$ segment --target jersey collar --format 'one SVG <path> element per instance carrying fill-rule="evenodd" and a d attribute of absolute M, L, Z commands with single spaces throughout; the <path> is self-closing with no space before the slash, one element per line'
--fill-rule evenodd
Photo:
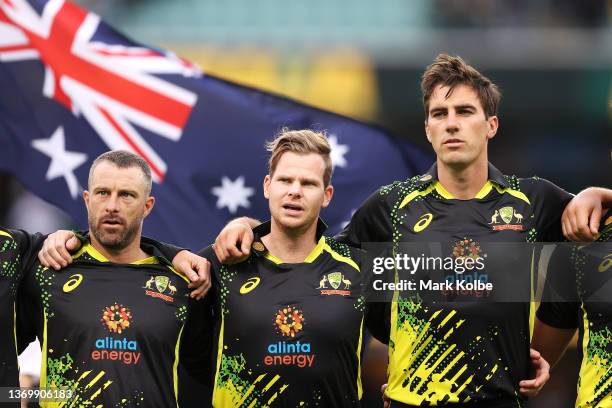
<path fill-rule="evenodd" d="M 140 246 L 142 250 L 150 256 L 146 258 L 130 263 L 135 265 L 142 264 L 148 264 L 161 263 L 166 265 L 172 267 L 172 263 L 166 259 L 160 250 L 152 244 L 151 239 L 142 237 Z M 75 231 L 75 234 L 82 244 L 81 248 L 77 253 L 73 255 L 73 259 L 76 259 L 84 253 L 88 253 L 93 258 L 100 262 L 109 262 L 109 260 L 91 245 L 89 237 L 89 231 Z"/>
<path fill-rule="evenodd" d="M 503 188 L 509 188 L 510 186 L 506 180 L 501 172 L 489 162 L 487 167 L 488 169 L 488 180 L 495 183 Z M 417 183 L 420 185 L 424 185 L 433 183 L 438 182 L 437 163 L 434 163 L 427 172 L 417 179 Z"/>
<path fill-rule="evenodd" d="M 251 247 L 253 254 L 259 257 L 265 257 L 277 263 L 281 263 L 280 260 L 269 253 L 265 245 L 261 239 L 264 236 L 269 234 L 271 229 L 271 221 L 270 220 L 261 224 L 253 229 L 254 236 L 254 240 Z M 327 228 L 327 224 L 319 217 L 317 222 L 316 239 L 317 244 L 312 253 L 308 256 L 304 262 L 312 262 L 322 251 L 322 246 L 324 242 L 323 234 Z"/>

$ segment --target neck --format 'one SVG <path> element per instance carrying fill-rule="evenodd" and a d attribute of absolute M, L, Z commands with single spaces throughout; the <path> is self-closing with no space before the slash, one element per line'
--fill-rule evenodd
<path fill-rule="evenodd" d="M 304 230 L 300 231 L 284 228 L 280 226 L 272 218 L 270 233 L 261 239 L 270 253 L 279 259 L 284 263 L 300 263 L 304 261 L 308 255 L 312 252 L 316 245 L 316 231 L 317 223 L 316 221 Z"/>
<path fill-rule="evenodd" d="M 486 159 L 480 160 L 467 166 L 452 166 L 444 164 L 438 158 L 437 163 L 438 179 L 442 186 L 457 199 L 464 200 L 473 199 L 486 183 L 488 179 L 488 163 Z"/>
<path fill-rule="evenodd" d="M 140 234 L 137 234 L 136 238 L 127 246 L 121 249 L 116 249 L 107 247 L 101 244 L 90 231 L 90 241 L 92 246 L 106 258 L 111 262 L 127 264 L 142 260 L 150 256 L 140 248 Z"/>

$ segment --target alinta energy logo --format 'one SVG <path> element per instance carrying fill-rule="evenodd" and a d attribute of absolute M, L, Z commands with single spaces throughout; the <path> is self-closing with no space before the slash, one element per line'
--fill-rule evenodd
<path fill-rule="evenodd" d="M 91 353 L 91 359 L 95 361 L 105 360 L 118 361 L 126 365 L 134 365 L 138 363 L 141 356 L 137 341 L 126 338 L 118 335 L 124 334 L 132 325 L 133 317 L 129 308 L 115 302 L 112 306 L 105 307 L 102 311 L 102 316 L 101 321 L 104 326 L 112 335 L 101 338 L 95 340 L 94 348 Z"/>
<path fill-rule="evenodd" d="M 177 289 L 172 283 L 171 279 L 166 276 L 161 275 L 159 276 L 152 276 L 145 284 L 145 295 L 153 297 L 162 299 L 168 302 L 174 302 L 174 298 L 172 296 L 176 293 Z M 166 291 L 169 294 L 165 294 Z M 156 291 L 153 290 L 154 287 Z"/>
<path fill-rule="evenodd" d="M 446 277 L 446 283 L 452 286 L 452 288 L 444 289 L 442 293 L 449 294 L 456 293 L 466 295 L 471 295 L 477 297 L 483 297 L 488 296 L 493 287 L 489 281 L 488 274 L 480 272 L 485 268 L 484 259 L 487 258 L 487 254 L 483 252 L 479 243 L 471 238 L 464 237 L 463 239 L 455 242 L 452 251 L 452 255 L 455 260 L 456 269 L 455 274 Z M 457 263 L 461 262 L 461 273 L 457 272 Z"/>
<path fill-rule="evenodd" d="M 311 367 L 316 356 L 312 352 L 311 344 L 307 342 L 296 341 L 278 341 L 267 346 L 267 353 L 264 357 L 263 361 L 266 366 L 295 366 L 300 368 Z M 275 316 L 274 325 L 277 333 L 281 335 L 283 338 L 287 337 L 294 340 L 295 336 L 303 330 L 305 322 L 304 314 L 301 310 L 293 306 L 287 306 L 277 311 Z"/>
<path fill-rule="evenodd" d="M 326 275 L 320 280 L 319 285 L 316 289 L 321 289 L 321 295 L 333 295 L 350 296 L 351 294 L 350 288 L 353 283 L 345 277 L 341 272 L 333 272 Z"/>
<path fill-rule="evenodd" d="M 506 206 L 495 210 L 494 214 L 491 217 L 491 222 L 488 223 L 491 225 L 493 230 L 512 230 L 521 231 L 525 228 L 522 224 L 523 219 L 523 215 L 517 212 L 512 206 Z"/>
<path fill-rule="evenodd" d="M 467 237 L 463 239 L 455 242 L 453 248 L 452 254 L 455 259 L 462 258 L 470 258 L 475 260 L 481 257 L 486 257 L 486 255 L 481 255 L 481 251 L 480 244 L 472 239 Z"/>

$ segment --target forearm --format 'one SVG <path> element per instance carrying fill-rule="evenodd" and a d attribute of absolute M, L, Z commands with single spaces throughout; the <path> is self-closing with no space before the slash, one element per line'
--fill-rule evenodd
<path fill-rule="evenodd" d="M 600 196 L 601 200 L 602 206 L 609 209 L 612 208 L 612 189 L 609 189 L 601 187 L 589 187 L 589 188 L 585 190 L 593 190 L 594 192 Z"/>
<path fill-rule="evenodd" d="M 565 351 L 575 333 L 576 329 L 562 329 L 553 327 L 546 324 L 536 318 L 531 346 L 534 349 L 541 353 L 542 356 L 550 363 L 551 367 L 557 363 Z"/>
<path fill-rule="evenodd" d="M 252 229 L 258 226 L 262 223 L 261 221 L 253 218 L 247 217 L 240 217 L 232 220 L 226 225 L 229 225 L 235 223 L 243 223 L 248 224 L 251 229 Z"/>

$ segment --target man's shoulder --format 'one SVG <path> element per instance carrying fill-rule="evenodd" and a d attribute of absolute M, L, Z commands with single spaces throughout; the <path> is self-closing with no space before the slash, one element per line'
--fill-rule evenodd
<path fill-rule="evenodd" d="M 362 251 L 358 248 L 354 248 L 346 244 L 340 242 L 334 238 L 326 236 L 324 236 L 325 244 L 324 250 L 328 252 L 333 258 L 341 262 L 347 263 L 356 269 L 359 270 L 358 266 L 360 262 L 361 256 Z"/>
<path fill-rule="evenodd" d="M 420 195 L 418 194 L 428 191 L 426 190 L 432 186 L 432 181 L 427 174 L 424 175 L 418 175 L 402 180 L 395 181 L 389 184 L 381 186 L 370 198 L 370 202 L 374 201 L 379 204 L 384 204 L 391 208 L 392 208 L 399 204 L 408 197 L 412 195 Z"/>
<path fill-rule="evenodd" d="M 15 229 L 3 227 L 0 227 L 0 248 L 5 250 L 10 247 L 21 250 L 36 246 L 42 245 L 42 235 L 38 233 L 34 234 L 31 234 L 26 231 L 19 229 Z"/>
<path fill-rule="evenodd" d="M 521 178 L 514 176 L 508 176 L 512 178 L 512 186 L 516 186 L 516 189 L 531 197 L 543 199 L 557 199 L 560 201 L 569 201 L 573 195 L 568 192 L 554 183 L 546 179 L 536 176 Z"/>
<path fill-rule="evenodd" d="M 382 196 L 387 196 L 393 194 L 408 194 L 415 191 L 419 191 L 426 188 L 429 183 L 428 175 L 427 174 L 423 175 L 418 175 L 410 177 L 404 180 L 396 180 L 389 184 L 381 186 L 377 191 L 378 194 Z"/>
<path fill-rule="evenodd" d="M 514 175 L 500 174 L 498 179 L 493 180 L 498 186 L 506 191 L 513 191 L 520 192 L 528 196 L 545 196 L 553 194 L 570 196 L 570 194 L 563 189 L 547 179 L 536 176 L 526 177 L 521 177 Z"/>

